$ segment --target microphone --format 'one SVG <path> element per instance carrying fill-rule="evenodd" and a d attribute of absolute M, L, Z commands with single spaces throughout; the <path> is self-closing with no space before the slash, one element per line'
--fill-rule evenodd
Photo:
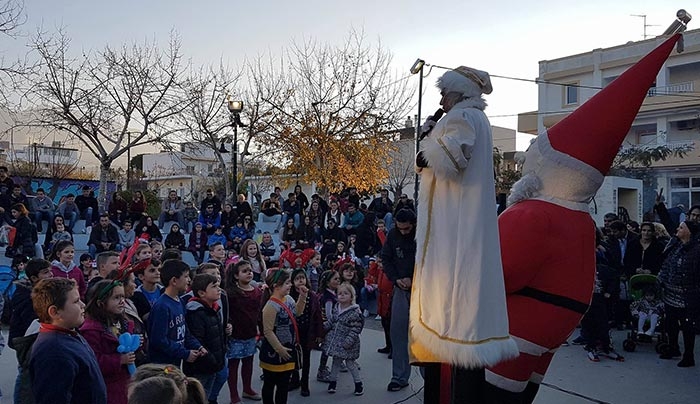
<path fill-rule="evenodd" d="M 443 116 L 445 111 L 441 108 L 438 108 L 435 112 L 431 117 L 434 122 L 438 122 L 441 117 Z M 419 140 L 423 140 L 432 130 L 434 128 L 434 124 L 433 126 L 428 129 L 429 130 L 422 131 L 421 136 L 420 134 Z"/>

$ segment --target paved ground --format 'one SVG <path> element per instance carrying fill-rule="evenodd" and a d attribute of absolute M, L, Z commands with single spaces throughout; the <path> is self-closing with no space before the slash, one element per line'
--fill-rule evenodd
<path fill-rule="evenodd" d="M 633 353 L 623 353 L 626 357 L 625 363 L 603 359 L 598 363 L 589 362 L 581 346 L 562 347 L 555 356 L 551 366 L 535 402 L 539 404 L 588 404 L 592 403 L 639 404 L 686 404 L 700 402 L 700 367 L 680 369 L 676 367 L 676 361 L 659 360 L 651 345 L 642 345 Z M 305 398 L 300 396 L 298 390 L 290 393 L 289 404 L 338 403 L 397 403 L 402 400 L 408 404 L 422 403 L 422 393 L 409 397 L 421 389 L 423 382 L 417 371 L 413 373 L 410 387 L 400 392 L 390 393 L 386 391 L 386 385 L 390 381 L 391 363 L 385 356 L 376 352 L 376 348 L 383 346 L 383 333 L 379 331 L 378 322 L 370 318 L 362 335 L 361 373 L 365 383 L 365 395 L 359 398 L 352 395 L 353 388 L 351 376 L 342 372 L 338 385 L 338 392 L 332 397 L 325 392 L 326 385 L 313 381 L 311 385 L 311 397 Z M 16 373 L 15 353 L 7 347 L 0 358 L 0 387 L 4 395 L 0 403 L 7 404 L 12 402 L 10 398 Z M 218 403 L 228 404 L 228 392 L 225 386 Z M 616 345 L 620 346 L 625 334 L 615 331 L 614 336 Z M 312 370 L 318 362 L 318 352 L 314 352 L 312 359 Z M 256 388 L 261 385 L 258 376 L 260 372 L 256 366 L 255 371 Z M 700 359 L 700 352 L 696 352 L 696 357 Z"/>

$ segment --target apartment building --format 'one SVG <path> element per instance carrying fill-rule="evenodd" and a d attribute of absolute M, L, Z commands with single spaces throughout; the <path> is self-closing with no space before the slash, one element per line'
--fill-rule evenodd
<path fill-rule="evenodd" d="M 657 76 L 654 86 L 649 89 L 648 95 L 623 143 L 623 147 L 635 146 L 639 147 L 665 145 L 692 145 L 695 149 L 685 158 L 672 158 L 653 164 L 653 172 L 657 176 L 659 188 L 663 188 L 669 205 L 683 204 L 686 208 L 695 204 L 700 204 L 700 29 L 684 32 L 684 49 L 682 53 L 673 52 Z M 546 82 L 538 85 L 538 111 L 520 114 L 518 121 L 518 131 L 534 134 L 541 133 L 561 120 L 662 42 L 665 38 L 655 38 L 602 49 L 596 49 L 586 53 L 539 62 L 539 80 Z"/>

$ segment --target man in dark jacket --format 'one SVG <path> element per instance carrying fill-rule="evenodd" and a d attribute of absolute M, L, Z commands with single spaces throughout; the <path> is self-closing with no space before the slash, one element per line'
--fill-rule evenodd
<path fill-rule="evenodd" d="M 382 189 L 380 192 L 380 197 L 375 198 L 370 204 L 368 210 L 373 211 L 377 219 L 383 219 L 385 222 L 386 228 L 389 229 L 393 226 L 393 218 L 394 204 L 389 198 L 388 194 L 388 190 Z"/>
<path fill-rule="evenodd" d="M 99 253 L 106 251 L 114 251 L 119 241 L 118 231 L 110 222 L 108 214 L 105 213 L 100 216 L 99 221 L 99 226 L 92 229 L 88 243 L 90 253 L 94 258 L 98 252 Z"/>
<path fill-rule="evenodd" d="M 94 195 L 90 186 L 86 185 L 82 187 L 82 194 L 75 197 L 75 202 L 80 212 L 80 219 L 84 219 L 86 222 L 86 226 L 92 226 L 98 219 L 98 215 L 99 211 L 97 198 Z"/>
<path fill-rule="evenodd" d="M 207 189 L 205 198 L 201 202 L 200 208 L 200 212 L 204 212 L 208 205 L 212 205 L 214 213 L 220 213 L 222 209 L 221 201 L 218 196 L 215 195 L 212 188 Z"/>
<path fill-rule="evenodd" d="M 406 209 L 397 212 L 395 219 L 395 226 L 389 232 L 381 253 L 381 257 L 385 274 L 394 284 L 391 313 L 392 369 L 392 378 L 387 388 L 388 391 L 398 391 L 406 387 L 411 374 L 408 352 L 409 307 L 413 273 L 415 263 L 416 245 L 415 236 L 416 216 L 413 211 Z"/>

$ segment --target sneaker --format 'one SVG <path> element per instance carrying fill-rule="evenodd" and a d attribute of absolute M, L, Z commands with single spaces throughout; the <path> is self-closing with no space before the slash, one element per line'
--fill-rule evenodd
<path fill-rule="evenodd" d="M 310 391 L 307 385 L 306 387 L 302 386 L 301 391 L 301 396 L 304 397 L 309 397 L 310 395 Z"/>
<path fill-rule="evenodd" d="M 571 344 L 576 345 L 584 345 L 588 342 L 581 336 L 580 336 L 576 338 L 571 342 Z"/>
<path fill-rule="evenodd" d="M 624 357 L 620 355 L 613 349 L 610 349 L 604 352 L 604 356 L 605 356 L 610 359 L 621 362 L 624 362 Z"/>
<path fill-rule="evenodd" d="M 391 348 L 388 347 L 378 348 L 377 351 L 378 353 L 387 354 L 391 353 Z"/>
<path fill-rule="evenodd" d="M 393 392 L 397 392 L 401 390 L 409 385 L 408 383 L 404 384 L 400 384 L 397 382 L 391 381 L 387 387 L 387 391 Z"/>
<path fill-rule="evenodd" d="M 381 321 L 382 317 L 380 315 L 376 315 L 375 320 L 377 321 Z"/>
<path fill-rule="evenodd" d="M 600 362 L 600 360 L 599 356 L 597 352 L 593 350 L 587 350 L 587 355 L 589 360 L 595 362 Z"/>
<path fill-rule="evenodd" d="M 356 384 L 355 382 L 355 387 L 354 394 L 355 396 L 359 396 L 363 395 L 364 391 L 362 382 L 357 382 Z"/>
<path fill-rule="evenodd" d="M 328 393 L 333 394 L 336 392 L 336 381 L 329 381 L 329 384 L 327 389 Z"/>
<path fill-rule="evenodd" d="M 256 392 L 246 392 L 244 391 L 241 396 L 244 398 L 249 399 L 255 401 L 261 401 L 262 399 L 261 395 Z"/>
<path fill-rule="evenodd" d="M 363 312 L 363 317 L 368 318 L 370 314 L 368 310 L 366 308 Z"/>
<path fill-rule="evenodd" d="M 330 373 L 327 367 L 323 367 L 318 370 L 317 375 L 317 381 L 325 383 L 329 383 L 330 381 Z"/>

